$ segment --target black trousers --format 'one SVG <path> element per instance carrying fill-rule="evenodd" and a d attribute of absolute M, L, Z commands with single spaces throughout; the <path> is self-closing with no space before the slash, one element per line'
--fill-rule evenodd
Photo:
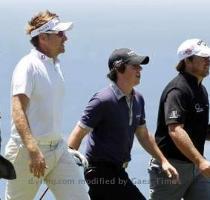
<path fill-rule="evenodd" d="M 89 186 L 89 193 L 91 200 L 119 200 L 117 199 L 124 200 L 146 200 L 146 199 L 138 189 L 132 182 L 129 178 L 127 173 L 124 168 L 120 167 L 108 162 L 93 163 L 93 165 L 90 161 L 90 165 L 89 167 L 85 172 L 85 177 L 86 181 Z"/>

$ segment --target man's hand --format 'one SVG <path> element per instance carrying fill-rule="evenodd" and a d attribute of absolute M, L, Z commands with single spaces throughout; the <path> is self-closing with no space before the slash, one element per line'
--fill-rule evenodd
<path fill-rule="evenodd" d="M 176 180 L 177 181 L 179 181 L 179 175 L 176 169 L 166 160 L 167 161 L 162 162 L 161 167 L 162 165 L 162 170 L 167 174 L 168 178 L 172 178 Z"/>
<path fill-rule="evenodd" d="M 208 177 L 206 178 L 210 178 L 210 162 L 204 159 L 203 159 L 199 162 L 198 167 L 203 176 Z"/>
<path fill-rule="evenodd" d="M 74 158 L 77 165 L 82 166 L 83 166 L 85 170 L 88 166 L 88 162 L 84 155 L 83 155 L 78 151 L 70 148 L 69 147 L 68 152 L 72 154 Z"/>
<path fill-rule="evenodd" d="M 29 158 L 30 156 L 29 164 L 30 172 L 33 173 L 34 176 L 39 178 L 43 176 L 44 176 L 45 172 L 45 168 L 46 169 L 48 168 L 45 161 L 44 157 L 38 146 L 34 146 L 33 148 L 34 149 L 29 151 Z"/>

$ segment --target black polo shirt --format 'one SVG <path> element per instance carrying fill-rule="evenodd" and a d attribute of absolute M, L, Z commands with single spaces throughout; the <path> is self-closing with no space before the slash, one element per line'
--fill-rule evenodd
<path fill-rule="evenodd" d="M 181 160 L 189 161 L 180 151 L 175 145 L 168 133 L 168 125 L 176 123 L 184 124 L 184 129 L 188 134 L 194 145 L 203 156 L 204 146 L 205 140 L 207 132 L 208 122 L 209 104 L 207 91 L 203 85 L 198 83 L 197 78 L 187 73 L 180 73 L 167 85 L 163 92 L 160 100 L 158 116 L 157 127 L 155 137 L 159 147 L 167 158 L 171 158 Z"/>

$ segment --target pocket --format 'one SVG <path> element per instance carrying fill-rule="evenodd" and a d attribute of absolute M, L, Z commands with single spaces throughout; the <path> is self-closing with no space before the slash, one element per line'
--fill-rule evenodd
<path fill-rule="evenodd" d="M 85 179 L 88 184 L 88 185 L 92 183 L 91 182 L 97 177 L 97 174 L 96 167 L 89 167 L 85 170 L 84 175 Z"/>
<path fill-rule="evenodd" d="M 149 173 L 152 174 L 150 173 L 161 174 L 163 172 L 162 168 L 159 163 L 155 160 L 151 160 L 148 170 Z"/>

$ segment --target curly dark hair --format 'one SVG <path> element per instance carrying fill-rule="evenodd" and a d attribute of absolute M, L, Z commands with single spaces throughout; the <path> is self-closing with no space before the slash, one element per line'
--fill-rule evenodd
<path fill-rule="evenodd" d="M 178 72 L 184 72 L 185 70 L 186 65 L 185 60 L 184 58 L 183 60 L 182 60 L 177 64 L 176 69 Z M 185 59 L 190 59 L 188 60 L 192 61 L 194 57 L 193 55 L 187 58 Z"/>
<path fill-rule="evenodd" d="M 126 66 L 123 62 L 121 65 L 117 67 L 112 67 L 114 68 L 110 69 L 110 71 L 107 75 L 107 76 L 111 81 L 116 82 L 117 82 L 117 72 L 124 73 Z"/>

